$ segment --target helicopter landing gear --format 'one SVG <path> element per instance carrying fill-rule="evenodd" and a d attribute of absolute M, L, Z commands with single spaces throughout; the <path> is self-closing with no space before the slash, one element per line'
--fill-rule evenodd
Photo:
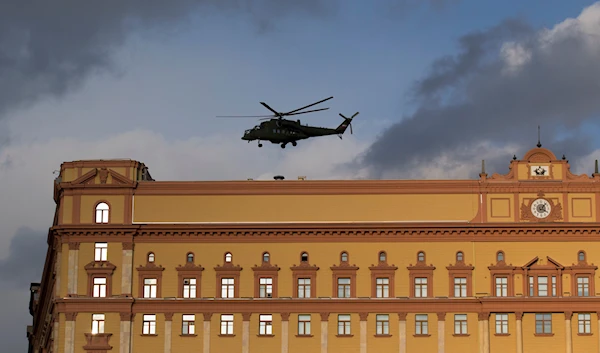
<path fill-rule="evenodd" d="M 296 145 L 297 147 L 297 142 L 295 141 L 290 142 L 293 144 L 291 145 L 295 147 Z"/>
<path fill-rule="evenodd" d="M 286 143 L 282 143 L 281 146 L 282 149 L 286 147 Z"/>

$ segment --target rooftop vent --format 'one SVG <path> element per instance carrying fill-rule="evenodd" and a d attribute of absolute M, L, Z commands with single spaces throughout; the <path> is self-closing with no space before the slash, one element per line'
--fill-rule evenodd
<path fill-rule="evenodd" d="M 278 175 L 274 176 L 274 179 L 277 180 L 283 180 L 285 179 L 284 176 L 280 175 Z"/>
<path fill-rule="evenodd" d="M 298 176 L 298 180 L 306 180 L 306 176 Z"/>

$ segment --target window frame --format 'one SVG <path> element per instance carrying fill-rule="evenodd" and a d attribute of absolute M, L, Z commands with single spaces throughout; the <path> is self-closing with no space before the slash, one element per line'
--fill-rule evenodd
<path fill-rule="evenodd" d="M 298 314 L 298 318 L 297 335 L 300 336 L 312 336 L 311 325 L 311 314 Z M 307 320 L 305 319 L 308 318 Z"/>
<path fill-rule="evenodd" d="M 195 328 L 195 320 L 196 322 L 195 314 L 182 314 L 182 328 L 181 335 L 186 336 L 196 336 L 197 334 Z M 186 317 L 187 315 L 187 319 L 186 321 Z"/>
<path fill-rule="evenodd" d="M 156 325 L 157 323 L 156 318 L 156 314 L 143 314 L 142 319 L 142 335 L 153 336 L 157 335 L 156 332 Z"/>

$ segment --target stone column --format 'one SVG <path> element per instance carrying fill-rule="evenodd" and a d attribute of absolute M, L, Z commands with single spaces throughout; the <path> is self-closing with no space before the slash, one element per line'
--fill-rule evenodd
<path fill-rule="evenodd" d="M 131 353 L 132 323 L 134 315 L 130 312 L 120 312 L 120 339 L 119 346 L 120 344 L 119 353 Z"/>
<path fill-rule="evenodd" d="M 327 353 L 328 351 L 328 322 L 329 314 L 328 312 L 326 313 L 320 313 L 321 319 L 321 353 Z"/>
<path fill-rule="evenodd" d="M 73 242 L 69 242 L 68 269 L 68 283 L 67 296 L 72 294 L 77 295 L 78 279 L 78 255 L 80 243 Z"/>
<path fill-rule="evenodd" d="M 573 312 L 568 311 L 564 313 L 565 317 L 565 321 L 566 339 L 566 353 L 573 353 L 572 346 L 572 333 L 571 320 Z"/>
<path fill-rule="evenodd" d="M 481 353 L 490 353 L 489 325 L 489 321 L 490 313 L 488 312 L 480 312 L 478 315 L 479 334 L 480 350 Z"/>
<path fill-rule="evenodd" d="M 59 332 L 60 334 L 59 329 L 60 327 L 58 314 L 56 312 L 55 316 L 56 315 L 53 320 L 53 345 L 52 352 L 58 352 L 59 346 L 59 336 L 60 338 Z"/>
<path fill-rule="evenodd" d="M 281 353 L 288 353 L 289 349 L 289 319 L 290 313 L 281 313 Z"/>
<path fill-rule="evenodd" d="M 74 353 L 75 333 L 75 322 L 77 314 L 76 312 L 65 312 L 66 319 L 65 326 L 65 340 L 64 353 Z"/>
<path fill-rule="evenodd" d="M 122 242 L 122 260 L 121 283 L 121 295 L 127 297 L 132 295 L 132 289 L 133 267 L 133 252 L 134 244 L 131 242 Z"/>
<path fill-rule="evenodd" d="M 406 323 L 406 319 L 407 313 L 398 313 L 399 321 L 399 353 L 407 353 L 407 346 L 406 341 L 407 343 Z"/>
<path fill-rule="evenodd" d="M 242 313 L 243 320 L 242 325 L 242 353 L 249 353 L 249 345 L 250 325 L 250 321 L 251 313 Z"/>
<path fill-rule="evenodd" d="M 444 312 L 439 312 L 437 313 L 438 321 L 438 353 L 444 353 L 445 351 L 445 319 L 446 313 Z"/>
<path fill-rule="evenodd" d="M 164 335 L 164 353 L 171 353 L 172 331 L 172 318 L 174 314 L 174 313 L 170 312 L 172 313 L 164 313 L 165 322 Z"/>
<path fill-rule="evenodd" d="M 360 319 L 360 353 L 367 353 L 367 323 L 368 313 L 359 313 Z"/>
<path fill-rule="evenodd" d="M 517 347 L 516 352 L 519 353 L 523 353 L 523 345 L 522 324 L 522 320 L 523 312 L 517 312 L 515 313 L 516 317 L 516 341 Z"/>
<path fill-rule="evenodd" d="M 211 327 L 211 318 L 213 314 L 214 313 L 203 313 L 204 318 L 203 331 L 203 353 L 210 353 L 210 347 Z"/>

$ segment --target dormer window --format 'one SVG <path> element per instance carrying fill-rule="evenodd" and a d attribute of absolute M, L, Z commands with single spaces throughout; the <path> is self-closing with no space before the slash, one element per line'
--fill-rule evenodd
<path fill-rule="evenodd" d="M 418 262 L 424 262 L 425 260 L 425 256 L 424 251 L 423 253 L 422 251 L 418 253 Z"/>
<path fill-rule="evenodd" d="M 194 261 L 194 254 L 192 253 L 188 253 L 187 256 L 187 262 L 189 263 L 193 263 Z"/>
<path fill-rule="evenodd" d="M 346 252 L 342 252 L 341 255 L 341 262 L 348 262 L 348 253 Z"/>
<path fill-rule="evenodd" d="M 227 263 L 231 263 L 232 261 L 232 254 L 228 252 L 228 253 L 225 254 L 225 262 Z"/>
<path fill-rule="evenodd" d="M 109 207 L 107 203 L 103 202 L 100 203 L 96 205 L 96 223 L 100 224 L 103 223 L 108 223 L 109 219 Z"/>
<path fill-rule="evenodd" d="M 155 260 L 155 254 L 152 252 L 151 251 L 148 255 L 148 263 L 153 263 Z"/>
<path fill-rule="evenodd" d="M 301 262 L 305 262 L 304 263 L 308 262 L 308 253 L 304 252 L 301 255 Z"/>
<path fill-rule="evenodd" d="M 269 263 L 270 259 L 270 254 L 268 252 L 264 252 L 266 253 L 263 253 L 263 257 L 262 261 L 265 263 Z"/>
<path fill-rule="evenodd" d="M 382 250 L 379 254 L 379 262 L 386 262 L 387 258 L 387 256 L 385 252 L 383 251 Z"/>

